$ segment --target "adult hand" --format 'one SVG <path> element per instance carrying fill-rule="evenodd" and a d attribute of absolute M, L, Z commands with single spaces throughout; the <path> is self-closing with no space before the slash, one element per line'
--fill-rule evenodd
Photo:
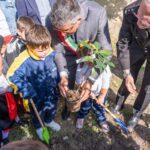
<path fill-rule="evenodd" d="M 64 97 L 66 97 L 66 93 L 68 90 L 68 78 L 66 76 L 62 76 L 61 79 L 60 84 L 59 82 L 59 87 L 61 95 Z"/>
<path fill-rule="evenodd" d="M 88 99 L 91 93 L 91 89 L 92 83 L 91 82 L 87 80 L 83 85 L 81 88 L 82 89 L 80 97 L 81 102 L 82 101 L 86 101 L 84 100 Z"/>
<path fill-rule="evenodd" d="M 130 93 L 135 94 L 136 92 L 136 87 L 134 83 L 134 79 L 133 79 L 132 75 L 128 75 L 125 79 L 125 84 L 127 88 Z"/>

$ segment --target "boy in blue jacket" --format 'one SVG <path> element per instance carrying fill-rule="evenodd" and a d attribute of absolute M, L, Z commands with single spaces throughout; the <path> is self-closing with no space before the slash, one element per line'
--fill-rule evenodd
<path fill-rule="evenodd" d="M 51 43 L 51 38 L 49 33 L 47 29 L 44 27 L 40 25 L 34 25 L 26 35 L 27 46 L 27 50 L 24 51 L 16 58 L 8 71 L 7 76 L 8 81 L 9 80 L 10 84 L 14 89 L 15 94 L 16 93 L 21 93 L 22 97 L 25 99 L 29 99 L 29 105 L 33 123 L 36 129 L 36 131 L 40 139 L 43 140 L 42 135 L 43 130 L 36 116 L 30 103 L 30 99 L 34 99 L 33 100 L 42 119 L 45 125 L 46 126 L 51 128 L 56 131 L 60 131 L 60 125 L 58 124 L 53 120 L 56 113 L 58 97 L 59 93 L 58 92 L 58 87 L 59 77 L 55 62 L 54 61 L 55 53 L 52 49 L 50 45 Z"/>

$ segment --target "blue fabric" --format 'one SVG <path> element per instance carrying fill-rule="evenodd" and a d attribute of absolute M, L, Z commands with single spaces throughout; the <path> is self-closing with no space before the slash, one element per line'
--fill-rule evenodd
<path fill-rule="evenodd" d="M 30 99 L 32 98 L 35 104 L 37 109 L 40 114 L 43 121 L 47 123 L 51 122 L 53 119 L 55 115 L 57 106 L 58 96 L 59 95 L 58 88 L 58 84 L 60 79 L 56 65 L 54 61 L 55 53 L 56 52 L 52 52 L 51 54 L 47 56 L 44 60 L 36 60 L 31 57 L 29 57 L 16 69 L 12 75 L 8 77 L 11 82 L 17 86 L 17 93 L 22 93 L 23 98 Z M 29 100 L 29 106 L 31 110 L 31 113 L 34 125 L 37 128 L 41 127 L 33 110 Z M 25 51 L 19 55 L 18 58 L 22 54 L 27 52 Z M 10 69 L 11 71 L 11 66 Z"/>
<path fill-rule="evenodd" d="M 41 118 L 44 123 L 50 123 L 54 118 L 56 113 L 57 107 L 58 97 L 58 93 L 56 90 L 55 95 L 51 96 L 50 95 L 44 103 L 40 102 L 42 103 L 38 103 L 38 105 L 36 105 L 38 111 Z M 35 114 L 33 109 L 30 103 L 29 104 L 30 110 L 32 118 L 33 123 L 35 128 L 37 129 L 41 127 L 41 126 L 38 120 L 36 115 Z M 36 101 L 35 102 L 36 104 Z"/>
<path fill-rule="evenodd" d="M 6 20 L 8 24 L 10 30 L 12 34 L 12 35 L 16 35 L 16 13 L 15 0 L 0 0 L 0 7 L 2 10 L 6 18 Z"/>
<path fill-rule="evenodd" d="M 37 24 L 42 24 L 39 11 L 36 3 L 35 0 L 16 0 L 15 5 L 16 3 L 17 14 L 17 18 L 21 16 L 28 16 L 32 18 Z M 51 7 L 53 6 L 56 1 L 57 0 L 49 0 Z M 47 24 L 49 24 L 48 22 Z"/>
<path fill-rule="evenodd" d="M 15 71 L 13 74 L 14 75 L 9 76 L 9 80 L 17 87 L 17 93 L 22 93 L 23 98 L 28 99 L 34 98 L 36 101 L 37 102 L 47 100 L 48 97 L 51 96 L 55 95 L 56 90 L 58 85 L 59 80 L 59 76 L 57 68 L 54 61 L 55 54 L 53 51 L 50 55 L 45 58 L 45 60 L 36 60 L 31 57 L 27 58 Z M 20 54 L 18 57 L 19 58 Z"/>
<path fill-rule="evenodd" d="M 93 112 L 94 111 L 96 115 L 97 122 L 100 124 L 106 121 L 105 112 L 105 111 L 101 105 L 97 104 L 95 100 L 88 98 L 90 99 L 88 99 L 85 101 L 81 103 L 81 107 L 79 112 L 78 113 L 77 118 L 84 118 L 89 112 L 91 108 Z"/>

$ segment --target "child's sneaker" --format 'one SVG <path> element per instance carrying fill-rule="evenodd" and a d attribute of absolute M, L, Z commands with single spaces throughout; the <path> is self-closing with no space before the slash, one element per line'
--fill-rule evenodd
<path fill-rule="evenodd" d="M 54 121 L 49 122 L 51 123 L 45 123 L 45 127 L 46 126 L 50 128 L 55 131 L 59 131 L 61 128 L 59 124 Z"/>
<path fill-rule="evenodd" d="M 104 133 L 108 133 L 110 130 L 108 125 L 107 122 L 104 122 L 99 124 L 101 128 Z"/>
<path fill-rule="evenodd" d="M 41 128 L 37 129 L 36 128 L 36 132 L 39 138 L 39 139 L 43 141 L 43 129 Z"/>
<path fill-rule="evenodd" d="M 84 119 L 80 119 L 78 118 L 76 122 L 76 128 L 81 129 L 83 128 L 84 123 Z"/>

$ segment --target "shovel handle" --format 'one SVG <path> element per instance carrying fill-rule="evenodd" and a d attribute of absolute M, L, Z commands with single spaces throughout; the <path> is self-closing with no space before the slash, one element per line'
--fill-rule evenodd
<path fill-rule="evenodd" d="M 30 100 L 31 104 L 37 117 L 39 121 L 41 126 L 42 126 L 43 129 L 44 127 L 44 125 L 41 119 L 36 107 L 34 102 L 31 98 Z"/>
<path fill-rule="evenodd" d="M 116 117 L 104 104 L 100 104 L 106 111 L 107 112 L 114 118 L 116 118 Z M 98 100 L 96 97 L 96 102 Z"/>

